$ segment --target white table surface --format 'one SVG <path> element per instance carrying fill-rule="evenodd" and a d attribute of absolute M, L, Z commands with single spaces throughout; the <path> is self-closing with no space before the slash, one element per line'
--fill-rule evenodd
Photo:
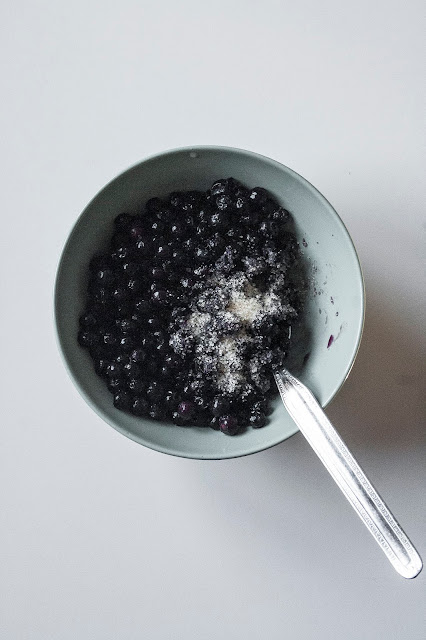
<path fill-rule="evenodd" d="M 65 237 L 84 206 L 107 181 L 145 156 L 165 149 L 194 144 L 219 144 L 251 149 L 277 159 L 305 176 L 334 204 L 353 236 L 364 270 L 367 294 L 367 317 L 362 347 L 350 378 L 327 412 L 421 553 L 426 559 L 424 400 L 425 293 L 424 280 L 425 202 L 422 69 L 422 2 L 263 1 L 171 2 L 28 2 L 4 2 L 0 10 L 2 95 L 1 105 L 2 335 L 0 490 L 0 638 L 7 640 L 136 640 L 277 640 L 288 639 L 419 640 L 425 637 L 426 570 L 413 582 L 399 578 L 299 434 L 269 451 L 238 460 L 203 462 L 173 458 L 143 448 L 109 428 L 84 403 L 68 378 L 56 348 L 52 318 L 52 292 L 56 266 Z"/>

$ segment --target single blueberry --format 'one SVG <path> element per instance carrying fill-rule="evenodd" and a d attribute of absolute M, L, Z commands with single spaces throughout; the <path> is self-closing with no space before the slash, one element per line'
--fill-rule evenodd
<path fill-rule="evenodd" d="M 230 407 L 230 403 L 228 399 L 222 396 L 215 397 L 211 406 L 211 411 L 214 416 L 218 417 L 222 415 L 226 415 Z"/>
<path fill-rule="evenodd" d="M 140 364 L 145 361 L 146 356 L 146 352 L 141 348 L 138 348 L 133 350 L 130 354 L 130 359 L 134 362 Z"/>
<path fill-rule="evenodd" d="M 114 223 L 117 229 L 121 231 L 127 231 L 129 228 L 134 218 L 133 216 L 127 213 L 122 213 L 118 215 L 117 215 L 115 219 L 114 218 Z"/>
<path fill-rule="evenodd" d="M 148 200 L 145 206 L 146 210 L 149 214 L 154 214 L 161 209 L 161 208 L 163 204 L 159 197 L 155 197 Z"/>
<path fill-rule="evenodd" d="M 137 416 L 144 416 L 148 415 L 149 408 L 149 404 L 148 403 L 145 399 L 137 397 L 133 401 L 133 403 L 131 409 L 132 413 Z"/>
<path fill-rule="evenodd" d="M 239 429 L 238 424 L 236 418 L 230 415 L 226 415 L 219 418 L 218 422 L 220 431 L 228 435 L 235 435 Z"/>
<path fill-rule="evenodd" d="M 160 383 L 156 381 L 152 381 L 150 385 L 148 387 L 146 393 L 147 397 L 151 400 L 157 400 L 163 395 L 164 391 L 163 387 Z"/>
<path fill-rule="evenodd" d="M 120 410 L 129 411 L 132 406 L 132 398 L 131 394 L 125 391 L 119 390 L 114 396 L 114 406 Z"/>
<path fill-rule="evenodd" d="M 128 387 L 131 392 L 136 395 L 140 395 L 145 389 L 145 384 L 142 379 L 138 378 L 131 378 L 128 383 Z"/>
<path fill-rule="evenodd" d="M 97 340 L 97 336 L 94 332 L 88 331 L 80 330 L 78 334 L 78 341 L 81 347 L 91 348 L 93 347 L 97 344 L 98 338 Z"/>

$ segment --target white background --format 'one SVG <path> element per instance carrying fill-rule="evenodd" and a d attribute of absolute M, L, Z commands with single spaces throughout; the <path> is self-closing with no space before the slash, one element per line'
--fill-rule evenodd
<path fill-rule="evenodd" d="M 230 145 L 257 151 L 285 163 L 311 181 L 334 204 L 353 236 L 365 273 L 367 296 L 366 331 L 353 373 L 328 413 L 425 559 L 426 555 L 424 403 L 424 269 L 425 205 L 422 41 L 425 27 L 421 2 L 349 1 L 167 2 L 3 1 L 1 5 L 1 233 L 2 311 L 0 499 L 0 637 L 8 640 L 45 639 L 254 640 L 266 639 L 419 640 L 425 637 L 426 570 L 412 582 L 398 577 L 299 434 L 274 449 L 243 459 L 207 463 L 173 458 L 143 448 L 109 428 L 84 403 L 68 378 L 56 348 L 52 319 L 52 296 L 55 271 L 61 248 L 79 212 L 105 183 L 133 163 L 164 149 L 196 144 Z"/>

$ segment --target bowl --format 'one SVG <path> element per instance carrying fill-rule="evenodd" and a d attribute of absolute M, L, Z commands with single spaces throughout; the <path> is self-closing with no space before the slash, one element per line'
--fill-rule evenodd
<path fill-rule="evenodd" d="M 300 245 L 303 265 L 309 285 L 298 344 L 304 347 L 293 350 L 291 368 L 312 391 L 322 406 L 327 405 L 343 384 L 354 362 L 361 339 L 364 316 L 364 287 L 359 261 L 348 231 L 332 206 L 308 181 L 284 165 L 256 153 L 232 148 L 207 146 L 177 149 L 153 156 L 132 167 L 114 179 L 99 192 L 80 215 L 64 247 L 58 268 L 55 290 L 55 318 L 59 347 L 70 376 L 83 397 L 96 413 L 122 434 L 154 450 L 183 457 L 202 459 L 223 459 L 251 454 L 276 445 L 295 433 L 297 428 L 277 397 L 268 425 L 260 429 L 249 428 L 237 436 L 228 436 L 208 428 L 182 427 L 132 416 L 116 409 L 104 381 L 95 374 L 90 355 L 77 344 L 78 320 L 85 303 L 88 263 L 93 254 L 107 244 L 112 231 L 112 221 L 120 212 L 136 210 L 141 203 L 155 196 L 165 196 L 172 191 L 193 189 L 206 190 L 216 179 L 232 176 L 249 186 L 264 186 L 292 214 L 294 230 Z"/>

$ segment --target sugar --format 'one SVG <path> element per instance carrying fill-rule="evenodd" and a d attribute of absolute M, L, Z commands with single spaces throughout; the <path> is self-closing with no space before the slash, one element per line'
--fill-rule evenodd
<path fill-rule="evenodd" d="M 282 293 L 285 288 L 285 273 L 277 268 L 272 273 L 266 290 L 260 290 L 248 276 L 248 271 L 241 271 L 225 276 L 214 272 L 206 279 L 204 287 L 194 298 L 190 307 L 190 312 L 183 326 L 171 336 L 170 344 L 177 353 L 184 354 L 192 349 L 195 369 L 213 380 L 217 387 L 223 394 L 232 396 L 237 394 L 243 396 L 255 387 L 265 392 L 265 378 L 260 372 L 269 358 L 264 353 L 262 364 L 255 355 L 247 356 L 248 351 L 253 353 L 256 337 L 252 330 L 254 326 L 267 320 L 274 321 L 294 317 L 295 310 Z"/>
<path fill-rule="evenodd" d="M 262 304 L 258 296 L 256 297 L 248 297 L 243 294 L 235 292 L 231 297 L 230 303 L 228 306 L 227 311 L 231 313 L 244 322 L 252 325 L 254 318 L 262 311 Z"/>
<path fill-rule="evenodd" d="M 211 315 L 208 313 L 204 313 L 196 311 L 188 317 L 187 325 L 189 329 L 193 334 L 196 337 L 200 336 L 203 332 L 206 326 L 211 320 Z"/>

